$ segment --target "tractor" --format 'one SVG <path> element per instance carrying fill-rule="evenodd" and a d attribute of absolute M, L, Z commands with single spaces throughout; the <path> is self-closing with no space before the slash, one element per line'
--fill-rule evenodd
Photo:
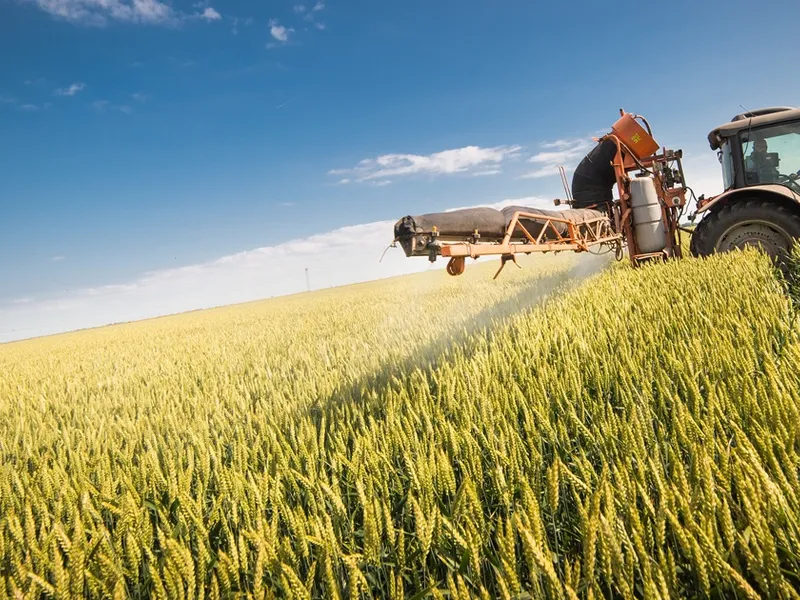
<path fill-rule="evenodd" d="M 692 254 L 702 256 L 748 246 L 757 246 L 779 261 L 784 257 L 796 239 L 800 238 L 800 170 L 800 113 L 800 109 L 785 107 L 770 107 L 738 114 L 731 121 L 712 130 L 708 136 L 711 148 L 717 151 L 722 168 L 724 192 L 712 198 L 699 197 L 696 211 L 689 219 L 702 216 L 693 231 L 690 246 Z"/>

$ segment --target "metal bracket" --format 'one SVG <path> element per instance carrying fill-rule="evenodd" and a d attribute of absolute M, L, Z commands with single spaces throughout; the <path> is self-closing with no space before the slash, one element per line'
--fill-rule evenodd
<path fill-rule="evenodd" d="M 501 256 L 501 264 L 498 270 L 492 279 L 497 279 L 501 272 L 504 268 L 506 264 L 509 260 L 513 262 L 518 268 L 522 268 L 517 262 L 515 254 L 506 254 Z"/>

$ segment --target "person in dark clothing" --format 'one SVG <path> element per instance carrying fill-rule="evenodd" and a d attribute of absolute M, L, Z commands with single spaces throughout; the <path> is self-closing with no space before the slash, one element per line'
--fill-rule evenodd
<path fill-rule="evenodd" d="M 616 183 L 616 175 L 611 164 L 617 152 L 617 145 L 613 140 L 609 139 L 598 144 L 584 157 L 575 170 L 572 181 L 573 208 L 580 208 L 595 207 L 600 210 L 607 210 L 607 204 L 613 200 L 613 187 Z"/>
<path fill-rule="evenodd" d="M 774 183 L 778 181 L 779 175 L 777 160 L 777 153 L 769 153 L 767 140 L 763 138 L 755 138 L 753 145 L 753 151 L 745 158 L 745 163 L 748 180 L 754 183 Z"/>

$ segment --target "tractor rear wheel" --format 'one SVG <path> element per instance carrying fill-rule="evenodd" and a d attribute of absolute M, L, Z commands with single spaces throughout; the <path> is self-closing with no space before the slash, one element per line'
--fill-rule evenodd
<path fill-rule="evenodd" d="M 691 253 L 696 256 L 706 256 L 711 254 L 749 247 L 760 248 L 778 263 L 782 265 L 793 244 L 794 239 L 800 238 L 800 214 L 781 204 L 772 201 L 759 199 L 749 199 L 735 202 L 714 210 L 697 225 L 691 239 Z"/>

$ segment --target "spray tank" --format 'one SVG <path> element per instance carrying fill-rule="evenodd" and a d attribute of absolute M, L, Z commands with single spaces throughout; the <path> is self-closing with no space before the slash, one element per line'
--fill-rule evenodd
<path fill-rule="evenodd" d="M 620 152 L 624 166 L 635 168 L 639 161 L 648 159 L 660 148 L 653 138 L 648 126 L 647 130 L 638 123 L 635 116 L 624 112 L 611 129 L 613 135 L 603 139 L 591 150 L 575 169 L 572 182 L 573 206 L 577 208 L 588 207 L 611 203 L 613 199 L 613 187 L 618 183 L 617 172 L 613 164 Z M 630 180 L 630 204 L 633 227 L 633 234 L 639 254 L 649 254 L 661 252 L 667 247 L 668 232 L 663 219 L 662 210 L 654 178 L 644 170 L 640 176 Z M 623 144 L 621 149 L 617 140 Z"/>
<path fill-rule="evenodd" d="M 630 181 L 630 203 L 634 228 L 634 236 L 639 252 L 649 254 L 663 251 L 667 245 L 667 231 L 662 216 L 662 210 L 653 178 L 650 176 L 636 177 Z"/>

